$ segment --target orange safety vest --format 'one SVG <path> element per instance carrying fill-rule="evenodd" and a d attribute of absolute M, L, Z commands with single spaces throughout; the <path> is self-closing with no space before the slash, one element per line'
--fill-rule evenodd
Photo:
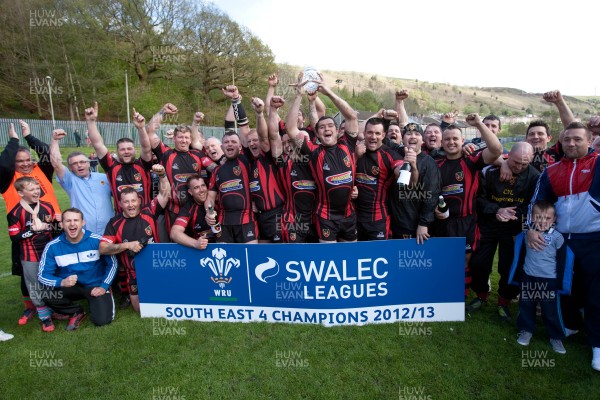
<path fill-rule="evenodd" d="M 41 193 L 40 200 L 51 203 L 56 214 L 61 214 L 61 211 L 57 201 L 52 183 L 47 178 L 39 166 L 36 164 L 30 174 L 25 175 L 16 171 L 10 187 L 2 195 L 6 204 L 6 213 L 8 214 L 19 202 L 21 198 L 17 192 L 14 186 L 15 181 L 21 177 L 28 176 L 36 178 L 40 185 Z"/>

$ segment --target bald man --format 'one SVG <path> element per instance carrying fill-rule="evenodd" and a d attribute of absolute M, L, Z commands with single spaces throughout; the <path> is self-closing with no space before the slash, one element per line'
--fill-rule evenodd
<path fill-rule="evenodd" d="M 514 145 L 508 155 L 507 164 L 514 176 L 510 181 L 500 182 L 500 167 L 490 166 L 483 170 L 480 177 L 480 186 L 477 198 L 478 225 L 480 232 L 479 244 L 474 252 L 470 261 L 470 266 L 472 273 L 472 280 L 471 289 L 478 295 L 469 305 L 468 311 L 473 311 L 487 303 L 487 299 L 490 289 L 488 281 L 492 268 L 496 248 L 499 246 L 498 270 L 500 277 L 498 292 L 498 313 L 503 320 L 510 321 L 511 315 L 508 307 L 510 300 L 516 298 L 519 292 L 519 287 L 508 285 L 507 281 L 514 252 L 514 237 L 522 231 L 524 222 L 527 215 L 527 208 L 533 196 L 537 180 L 540 174 L 531 164 L 534 154 L 534 148 L 527 142 L 519 142 Z"/>

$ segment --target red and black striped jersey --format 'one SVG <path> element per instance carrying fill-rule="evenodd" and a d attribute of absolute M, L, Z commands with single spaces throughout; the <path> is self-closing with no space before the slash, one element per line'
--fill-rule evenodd
<path fill-rule="evenodd" d="M 245 156 L 241 155 L 235 159 L 228 160 L 222 165 L 215 169 L 211 177 L 208 190 L 217 192 L 217 199 L 220 211 L 219 222 L 224 225 L 241 225 L 255 221 L 252 206 L 250 190 L 250 180 L 251 166 L 248 160 Z"/>
<path fill-rule="evenodd" d="M 479 185 L 479 176 L 478 171 L 482 170 L 486 165 L 481 156 L 482 152 L 453 160 L 446 159 L 446 157 L 436 160 L 441 174 L 442 195 L 449 207 L 450 217 L 462 218 L 475 213 L 476 202 L 475 201 Z"/>
<path fill-rule="evenodd" d="M 285 161 L 282 156 L 277 159 L 278 172 L 278 177 L 286 199 L 284 209 L 287 215 L 312 215 L 316 198 L 316 185 L 309 166 L 307 162 L 296 162 L 289 158 Z"/>
<path fill-rule="evenodd" d="M 272 157 L 270 152 L 267 153 L 261 152 L 260 156 L 252 160 L 251 166 L 252 168 L 252 174 L 250 177 L 250 192 L 257 209 L 262 212 L 271 210 L 283 207 L 285 200 L 284 195 L 277 177 L 277 167 Z"/>
<path fill-rule="evenodd" d="M 204 155 L 202 151 L 194 149 L 184 152 L 180 152 L 170 148 L 161 142 L 160 145 L 152 149 L 159 161 L 164 167 L 171 186 L 171 198 L 168 208 L 172 212 L 177 214 L 182 206 L 191 200 L 186 184 L 189 177 L 197 174 L 201 174 L 202 168 L 202 164 L 201 160 Z"/>
<path fill-rule="evenodd" d="M 206 212 L 203 204 L 199 204 L 194 201 L 191 202 L 182 207 L 174 223 L 176 225 L 185 228 L 185 234 L 196 239 L 197 239 L 205 235 L 207 239 L 215 239 L 210 227 L 205 220 Z"/>
<path fill-rule="evenodd" d="M 357 217 L 357 221 L 364 222 L 373 222 L 387 219 L 388 215 L 388 211 L 386 205 L 390 184 L 395 180 L 394 169 L 403 164 L 400 155 L 395 151 L 384 145 L 375 151 L 371 151 L 367 150 L 365 154 L 357 160 L 355 182 L 358 189 L 358 197 L 355 202 Z"/>
<path fill-rule="evenodd" d="M 146 205 L 152 198 L 152 183 L 150 173 L 152 166 L 152 162 L 147 162 L 140 158 L 136 159 L 132 164 L 125 164 L 116 160 L 108 153 L 103 157 L 99 161 L 107 176 L 115 202 L 115 209 L 117 214 L 122 212 L 118 199 L 121 191 L 129 187 L 134 188 L 142 200 L 142 206 Z"/>
<path fill-rule="evenodd" d="M 20 254 L 21 260 L 31 262 L 39 262 L 42 254 L 47 243 L 53 239 L 54 228 L 56 227 L 55 216 L 55 212 L 52 205 L 48 202 L 40 201 L 39 203 L 38 218 L 43 222 L 50 224 L 50 229 L 43 231 L 39 231 L 35 232 L 31 230 L 32 215 L 22 207 L 19 202 L 7 215 L 8 225 L 8 229 L 11 240 L 20 244 Z M 31 208 L 35 209 L 35 204 L 31 204 Z"/>
<path fill-rule="evenodd" d="M 101 241 L 112 244 L 146 240 L 149 243 L 159 243 L 157 223 L 156 222 L 158 216 L 164 212 L 163 208 L 160 204 L 157 198 L 155 198 L 142 208 L 140 212 L 136 217 L 130 218 L 126 218 L 122 213 L 110 219 L 107 225 Z M 124 251 L 118 255 L 121 263 L 127 268 L 134 268 L 134 258 L 130 256 Z"/>
<path fill-rule="evenodd" d="M 351 196 L 354 183 L 355 167 L 354 155 L 345 144 L 338 143 L 333 146 L 318 146 L 317 149 L 310 153 L 310 158 L 309 165 L 316 184 L 317 190 L 316 213 L 320 218 L 331 220 L 338 220 L 351 216 L 354 211 Z M 307 147 L 306 139 L 303 144 L 303 148 Z"/>

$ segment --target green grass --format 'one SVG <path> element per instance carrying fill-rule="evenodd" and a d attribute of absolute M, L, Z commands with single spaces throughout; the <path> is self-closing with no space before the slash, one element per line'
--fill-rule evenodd
<path fill-rule="evenodd" d="M 516 344 L 516 327 L 502 322 L 497 318 L 495 305 L 496 297 L 492 292 L 489 305 L 461 322 L 402 325 L 397 324 L 326 328 L 321 326 L 256 323 L 233 323 L 167 322 L 161 319 L 141 319 L 131 309 L 117 312 L 116 320 L 107 327 L 96 328 L 86 320 L 78 332 L 65 332 L 65 321 L 56 321 L 57 329 L 52 333 L 42 333 L 38 319 L 25 326 L 17 326 L 17 320 L 22 310 L 18 277 L 10 275 L 10 249 L 5 232 L 0 247 L 0 319 L 0 328 L 15 335 L 13 340 L 0 343 L 0 399 L 156 399 L 160 398 L 199 399 L 386 399 L 412 398 L 417 390 L 429 399 L 589 399 L 600 394 L 600 375 L 590 368 L 591 352 L 581 333 L 565 341 L 566 355 L 553 354 L 541 323 L 530 345 L 527 349 Z M 548 351 L 540 360 L 554 366 L 543 368 L 523 368 L 523 351 Z M 61 206 L 68 206 L 68 200 L 60 187 L 55 185 Z M 6 220 L 0 217 L 0 231 L 6 232 Z M 511 309 L 516 316 L 517 304 L 512 304 Z M 494 288 L 498 277 L 495 273 L 492 277 Z M 0 201 L 0 212 L 4 213 L 4 203 Z"/>

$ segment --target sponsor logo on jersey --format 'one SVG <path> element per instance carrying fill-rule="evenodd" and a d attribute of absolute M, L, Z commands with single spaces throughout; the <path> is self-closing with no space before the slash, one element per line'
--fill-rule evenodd
<path fill-rule="evenodd" d="M 463 185 L 461 184 L 456 184 L 452 185 L 449 185 L 442 188 L 442 193 L 444 196 L 454 194 L 458 194 L 463 192 Z"/>
<path fill-rule="evenodd" d="M 349 172 L 345 172 L 327 177 L 326 180 L 329 184 L 334 185 L 340 185 L 350 183 L 352 182 L 352 171 L 347 171 Z"/>
<path fill-rule="evenodd" d="M 250 192 L 253 192 L 260 191 L 261 188 L 260 187 L 259 181 L 251 181 L 249 185 Z"/>
<path fill-rule="evenodd" d="M 243 188 L 242 184 L 240 179 L 233 179 L 235 180 L 230 180 L 222 183 L 219 187 L 219 191 L 223 193 L 239 190 Z"/>
<path fill-rule="evenodd" d="M 314 181 L 308 180 L 300 180 L 292 183 L 292 185 L 295 189 L 300 190 L 314 190 L 316 189 L 316 185 Z"/>
<path fill-rule="evenodd" d="M 187 173 L 185 174 L 176 174 L 174 177 L 175 180 L 183 183 L 187 182 L 189 178 L 196 174 L 191 173 Z"/>
<path fill-rule="evenodd" d="M 355 179 L 357 183 L 359 183 L 369 185 L 375 185 L 377 184 L 377 180 L 376 178 L 364 173 L 357 173 Z"/>
<path fill-rule="evenodd" d="M 120 185 L 117 187 L 117 191 L 120 193 L 121 192 L 125 189 L 128 188 L 132 188 L 136 190 L 138 192 L 142 191 L 143 189 L 141 184 L 131 184 L 127 185 Z"/>

